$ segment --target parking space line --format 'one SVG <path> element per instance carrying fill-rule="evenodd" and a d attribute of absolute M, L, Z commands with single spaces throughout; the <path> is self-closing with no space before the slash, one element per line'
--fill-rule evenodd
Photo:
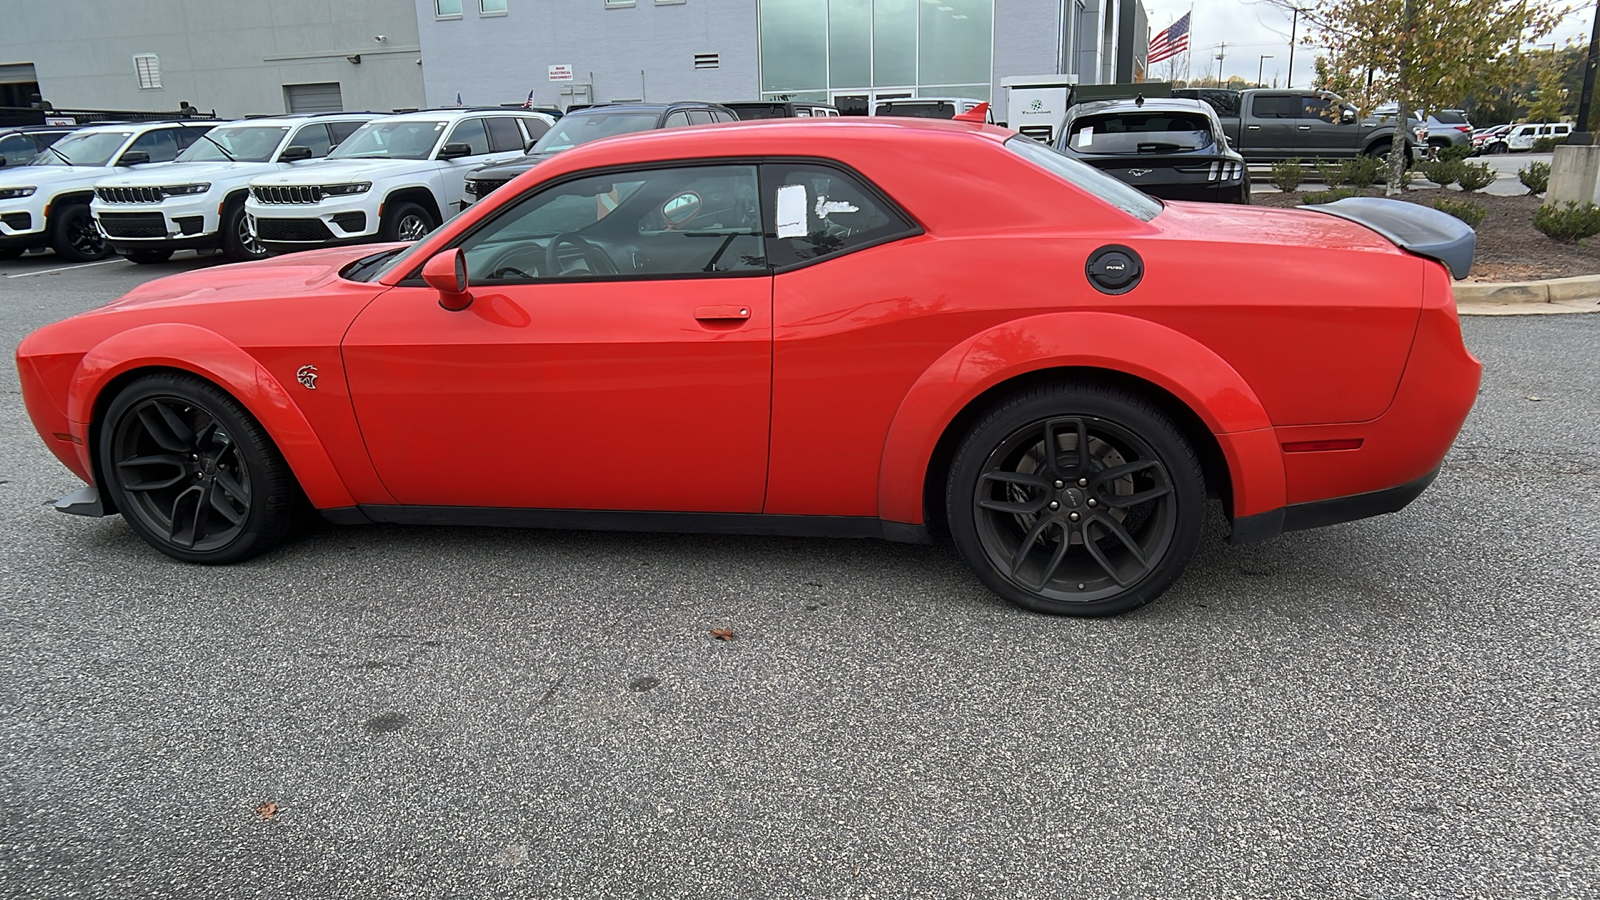
<path fill-rule="evenodd" d="M 52 274 L 84 268 L 122 262 L 122 259 L 112 259 L 52 269 L 24 272 L 6 275 L 7 278 L 16 278 L 47 274 Z"/>

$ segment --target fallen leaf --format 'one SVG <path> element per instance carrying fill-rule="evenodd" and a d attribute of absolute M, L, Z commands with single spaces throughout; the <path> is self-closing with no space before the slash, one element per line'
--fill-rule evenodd
<path fill-rule="evenodd" d="M 715 639 L 725 641 L 731 641 L 735 635 L 731 628 L 714 628 L 710 632 Z"/>
<path fill-rule="evenodd" d="M 271 820 L 275 815 L 278 809 L 277 804 L 271 801 L 266 801 L 256 808 L 256 812 L 265 820 Z"/>
<path fill-rule="evenodd" d="M 1530 401 L 1538 402 L 1543 400 L 1542 397 L 1531 395 L 1529 395 L 1525 398 Z"/>

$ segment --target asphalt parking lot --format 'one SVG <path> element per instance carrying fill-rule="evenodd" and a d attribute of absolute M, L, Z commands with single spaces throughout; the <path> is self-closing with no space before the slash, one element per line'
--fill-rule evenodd
<path fill-rule="evenodd" d="M 875 542 L 378 527 L 325 529 L 235 568 L 185 567 L 151 551 L 120 522 L 59 516 L 48 504 L 79 485 L 33 434 L 9 363 L 0 384 L 0 897 L 1600 897 L 1600 315 L 1466 319 L 1467 343 L 1487 364 L 1482 396 L 1435 486 L 1401 514 L 1230 548 L 1215 522 L 1187 576 L 1157 604 L 1118 620 L 1081 621 L 1034 616 L 1003 605 L 946 550 Z M 151 276 L 205 264 L 186 253 L 160 267 L 113 262 L 66 270 L 49 255 L 0 264 L 0 343 L 10 352 L 31 329 L 101 303 Z"/>

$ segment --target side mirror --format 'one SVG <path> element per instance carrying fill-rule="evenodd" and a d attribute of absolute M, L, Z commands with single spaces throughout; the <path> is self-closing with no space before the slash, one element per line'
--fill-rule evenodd
<path fill-rule="evenodd" d="M 302 145 L 297 145 L 285 149 L 277 159 L 281 162 L 293 162 L 314 159 L 314 154 L 310 147 Z"/>
<path fill-rule="evenodd" d="M 422 275 L 424 281 L 439 292 L 439 306 L 450 311 L 462 311 L 470 306 L 473 299 L 468 290 L 468 282 L 464 251 L 458 247 L 435 255 L 423 266 Z"/>
<path fill-rule="evenodd" d="M 118 165 L 125 166 L 130 166 L 149 163 L 151 161 L 149 153 L 145 151 L 130 150 L 122 155 Z"/>
<path fill-rule="evenodd" d="M 1356 111 L 1347 107 L 1342 110 L 1340 120 L 1341 124 L 1351 124 L 1357 122 L 1357 116 Z"/>
<path fill-rule="evenodd" d="M 471 146 L 464 142 L 451 142 L 444 145 L 439 152 L 437 156 L 438 160 L 449 160 L 468 156 L 473 154 Z"/>
<path fill-rule="evenodd" d="M 685 224 L 691 220 L 699 213 L 702 203 L 701 197 L 693 191 L 687 191 L 666 201 L 661 208 L 661 214 L 670 227 L 676 227 Z"/>
<path fill-rule="evenodd" d="M 537 139 L 532 139 L 525 142 L 523 149 L 525 154 L 532 153 L 534 146 L 537 142 Z"/>

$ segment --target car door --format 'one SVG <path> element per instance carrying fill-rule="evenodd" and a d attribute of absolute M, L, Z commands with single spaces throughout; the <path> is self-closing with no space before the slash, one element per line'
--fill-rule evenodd
<path fill-rule="evenodd" d="M 1353 120 L 1346 122 L 1341 120 L 1342 106 L 1324 97 L 1301 96 L 1296 132 L 1295 154 L 1303 158 L 1349 156 L 1355 149 L 1359 131 Z"/>
<path fill-rule="evenodd" d="M 1299 95 L 1286 93 L 1252 95 L 1250 115 L 1245 124 L 1244 144 L 1251 158 L 1287 158 L 1295 155 L 1298 138 Z"/>
<path fill-rule="evenodd" d="M 441 309 L 438 292 L 413 278 L 368 305 L 347 334 L 343 351 L 355 411 L 375 467 L 400 504 L 516 508 L 754 513 L 762 509 L 766 482 L 772 354 L 771 282 L 764 244 L 755 165 L 663 165 L 565 180 L 506 205 L 461 240 L 473 301 L 463 312 Z"/>
<path fill-rule="evenodd" d="M 456 123 L 440 148 L 453 143 L 464 143 L 472 150 L 468 155 L 438 162 L 442 176 L 440 200 L 444 209 L 451 211 L 460 210 L 464 199 L 465 173 L 472 169 L 511 160 L 521 155 L 520 148 L 496 152 L 492 147 L 485 119 L 481 117 L 469 117 Z"/>

